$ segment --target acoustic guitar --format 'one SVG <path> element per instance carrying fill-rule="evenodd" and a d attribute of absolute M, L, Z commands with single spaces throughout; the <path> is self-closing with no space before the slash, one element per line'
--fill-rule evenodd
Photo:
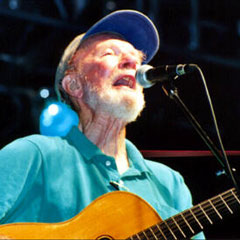
<path fill-rule="evenodd" d="M 240 208 L 239 193 L 233 188 L 178 214 L 163 221 L 161 219 L 155 210 L 146 202 L 138 196 L 131 193 L 122 191 L 112 192 L 103 195 L 94 201 L 76 216 L 68 221 L 57 223 L 17 223 L 0 225 L 0 235 L 14 239 L 91 239 L 104 240 L 117 239 L 140 240 L 152 239 L 155 240 L 160 239 L 167 240 L 172 239 L 176 240 L 189 238 L 203 230 L 206 226 L 214 224 L 217 221 L 221 220 L 227 215 L 231 215 Z"/>

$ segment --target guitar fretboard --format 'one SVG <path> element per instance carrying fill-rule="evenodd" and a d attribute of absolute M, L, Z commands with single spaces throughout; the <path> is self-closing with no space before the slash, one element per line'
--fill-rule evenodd
<path fill-rule="evenodd" d="M 201 203 L 185 211 L 167 219 L 168 220 L 163 221 L 128 238 L 130 240 L 171 240 L 184 239 L 189 238 L 202 231 L 206 227 L 215 223 L 222 219 L 226 216 L 234 214 L 235 211 L 240 208 L 240 204 L 239 195 L 234 187 L 229 190 L 212 198 Z"/>

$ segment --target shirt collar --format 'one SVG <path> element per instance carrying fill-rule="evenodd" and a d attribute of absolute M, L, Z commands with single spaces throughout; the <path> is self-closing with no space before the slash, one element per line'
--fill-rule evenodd
<path fill-rule="evenodd" d="M 65 138 L 66 138 L 69 143 L 77 148 L 79 152 L 83 155 L 85 159 L 90 160 L 95 156 L 98 155 L 102 155 L 107 156 L 94 144 L 79 130 L 77 126 L 73 126 L 72 128 Z M 128 140 L 126 138 L 126 147 L 127 153 L 130 163 L 130 167 L 134 168 L 140 172 L 146 172 L 151 173 L 147 167 L 143 157 L 139 150 L 137 149 L 135 145 Z"/>
<path fill-rule="evenodd" d="M 79 152 L 83 155 L 85 159 L 89 160 L 93 158 L 94 156 L 103 154 L 101 150 L 94 144 L 79 130 L 77 126 L 73 126 L 65 138 L 66 138 L 69 143 L 77 148 Z"/>

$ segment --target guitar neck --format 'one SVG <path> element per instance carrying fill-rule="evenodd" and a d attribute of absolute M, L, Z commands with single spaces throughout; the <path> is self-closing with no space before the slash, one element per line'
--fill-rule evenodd
<path fill-rule="evenodd" d="M 206 227 L 215 223 L 227 216 L 234 214 L 234 212 L 240 208 L 240 197 L 238 193 L 235 188 L 229 190 L 197 205 L 160 223 L 153 226 L 143 231 L 136 234 L 129 238 L 133 240 L 138 239 L 138 240 L 145 239 L 160 239 L 166 240 L 173 239 L 175 240 L 180 239 L 189 238 L 202 231 Z"/>

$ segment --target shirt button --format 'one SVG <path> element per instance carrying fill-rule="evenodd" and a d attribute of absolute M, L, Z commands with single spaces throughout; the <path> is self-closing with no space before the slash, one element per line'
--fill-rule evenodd
<path fill-rule="evenodd" d="M 105 164 L 107 167 L 111 165 L 111 161 L 107 160 L 105 163 Z"/>
<path fill-rule="evenodd" d="M 122 185 L 124 185 L 124 182 L 121 180 L 119 180 L 119 184 Z"/>

